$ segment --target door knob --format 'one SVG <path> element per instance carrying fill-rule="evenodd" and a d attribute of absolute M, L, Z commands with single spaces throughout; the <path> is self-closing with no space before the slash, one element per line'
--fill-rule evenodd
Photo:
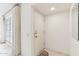
<path fill-rule="evenodd" d="M 34 37 L 37 38 L 38 37 L 36 32 L 35 34 L 34 32 Z"/>

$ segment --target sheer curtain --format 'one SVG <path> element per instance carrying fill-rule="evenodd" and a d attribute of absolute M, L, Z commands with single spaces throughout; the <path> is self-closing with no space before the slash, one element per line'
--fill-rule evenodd
<path fill-rule="evenodd" d="M 0 43 L 1 43 L 5 42 L 4 37 L 4 26 L 3 17 L 0 16 Z"/>

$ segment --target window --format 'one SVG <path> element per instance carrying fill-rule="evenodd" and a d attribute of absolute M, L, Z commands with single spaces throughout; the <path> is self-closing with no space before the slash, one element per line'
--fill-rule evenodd
<path fill-rule="evenodd" d="M 12 43 L 12 20 L 10 15 L 9 17 L 5 17 L 4 25 L 5 23 L 4 27 L 5 25 L 5 40 L 10 43 Z"/>

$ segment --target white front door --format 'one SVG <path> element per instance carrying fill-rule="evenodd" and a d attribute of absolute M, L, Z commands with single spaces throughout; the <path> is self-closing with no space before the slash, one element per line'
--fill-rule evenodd
<path fill-rule="evenodd" d="M 35 37 L 34 42 L 35 46 L 34 44 L 35 47 L 35 49 L 34 52 L 35 50 L 35 55 L 39 55 L 40 52 L 43 48 L 44 50 L 44 19 L 43 15 L 39 14 L 41 13 L 35 11 L 34 14 L 34 22 L 33 20 L 34 24 L 34 39 Z"/>

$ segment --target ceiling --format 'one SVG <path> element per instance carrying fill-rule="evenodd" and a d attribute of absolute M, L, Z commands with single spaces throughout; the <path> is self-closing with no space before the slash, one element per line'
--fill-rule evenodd
<path fill-rule="evenodd" d="M 0 16 L 3 15 L 10 9 L 14 6 L 14 3 L 0 3 Z"/>
<path fill-rule="evenodd" d="M 69 10 L 72 4 L 73 3 L 37 3 L 33 4 L 33 7 L 41 13 L 45 15 L 48 15 L 53 14 L 58 12 L 67 11 Z M 4 15 L 8 10 L 12 8 L 13 5 L 14 7 L 14 3 L 0 3 L 0 15 Z M 56 9 L 53 11 L 51 11 L 50 8 L 53 7 Z"/>
<path fill-rule="evenodd" d="M 72 4 L 73 3 L 36 3 L 38 4 L 34 4 L 33 7 L 40 12 L 45 15 L 48 15 L 53 14 L 58 12 L 67 11 L 69 10 Z M 52 11 L 51 12 L 50 8 L 53 7 L 56 9 Z"/>

